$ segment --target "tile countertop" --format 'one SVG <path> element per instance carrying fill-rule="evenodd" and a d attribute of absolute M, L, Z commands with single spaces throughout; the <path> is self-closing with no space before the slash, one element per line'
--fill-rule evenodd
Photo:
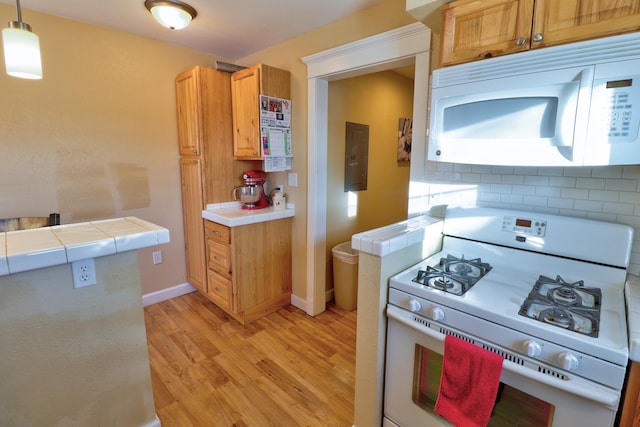
<path fill-rule="evenodd" d="M 425 239 L 427 229 L 431 227 L 437 227 L 440 233 L 442 230 L 442 219 L 427 215 L 422 215 L 397 223 L 361 233 L 356 234 L 352 236 L 352 248 L 359 251 L 382 257 L 403 249 L 416 243 L 421 242 Z"/>
<path fill-rule="evenodd" d="M 227 203 L 208 204 L 206 210 L 202 211 L 202 218 L 230 227 L 239 226 L 268 221 L 286 218 L 293 217 L 295 213 L 293 205 L 288 203 L 286 209 L 282 210 L 277 210 L 272 207 L 254 210 L 242 209 L 240 202 L 225 202 Z"/>
<path fill-rule="evenodd" d="M 0 233 L 0 276 L 73 262 L 78 260 L 104 256 L 170 242 L 169 231 L 165 228 L 135 217 L 120 218 L 111 219 Z"/>
<path fill-rule="evenodd" d="M 640 277 L 629 274 L 625 285 L 625 293 L 627 308 L 628 329 L 629 337 L 629 358 L 635 362 L 640 362 Z"/>

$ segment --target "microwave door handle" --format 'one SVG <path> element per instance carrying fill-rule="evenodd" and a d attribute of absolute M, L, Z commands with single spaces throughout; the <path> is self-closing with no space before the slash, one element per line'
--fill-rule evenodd
<path fill-rule="evenodd" d="M 589 66 L 582 69 L 579 75 L 579 89 L 574 123 L 573 136 L 573 147 L 574 161 L 582 162 L 584 155 L 584 145 L 587 139 L 587 130 L 588 128 L 594 77 L 595 75 L 595 66 Z"/>
<path fill-rule="evenodd" d="M 574 161 L 574 149 L 577 143 L 584 141 L 585 132 L 588 119 L 591 92 L 594 73 L 594 66 L 588 66 L 579 71 L 577 78 L 567 84 L 566 99 L 562 102 L 566 117 L 562 114 L 557 118 L 561 121 L 557 125 L 556 131 L 560 133 L 560 138 L 556 142 L 556 148 L 567 160 Z"/>

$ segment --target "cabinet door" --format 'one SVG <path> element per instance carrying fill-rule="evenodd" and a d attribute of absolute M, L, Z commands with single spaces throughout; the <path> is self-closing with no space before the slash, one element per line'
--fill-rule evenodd
<path fill-rule="evenodd" d="M 196 67 L 177 76 L 175 81 L 178 124 L 178 129 L 179 151 L 180 155 L 198 155 L 201 153 L 200 140 L 202 136 L 202 121 L 199 113 L 201 105 L 199 89 L 200 85 L 199 78 L 199 69 Z"/>
<path fill-rule="evenodd" d="M 446 66 L 512 53 L 528 50 L 531 31 L 534 0 L 459 0 L 443 7 L 440 65 Z"/>
<path fill-rule="evenodd" d="M 251 67 L 234 73 L 231 80 L 232 98 L 234 156 L 236 159 L 253 160 L 257 160 L 262 159 L 260 144 L 259 97 L 260 85 L 260 71 L 258 67 Z"/>
<path fill-rule="evenodd" d="M 533 24 L 533 38 L 531 44 L 533 48 L 543 47 L 613 35 L 640 30 L 640 0 L 536 0 Z"/>
<path fill-rule="evenodd" d="M 199 158 L 185 157 L 180 159 L 184 230 L 186 259 L 187 267 L 187 279 L 190 283 L 198 288 L 201 292 L 206 293 L 206 271 L 204 229 L 204 221 L 202 217 L 203 204 L 202 185 L 202 166 Z"/>
<path fill-rule="evenodd" d="M 255 223 L 232 228 L 232 245 L 234 253 L 233 261 L 234 291 L 234 309 L 238 312 L 248 311 L 255 307 L 264 306 L 265 302 L 273 301 L 283 297 L 289 301 L 291 289 L 291 218 Z"/>

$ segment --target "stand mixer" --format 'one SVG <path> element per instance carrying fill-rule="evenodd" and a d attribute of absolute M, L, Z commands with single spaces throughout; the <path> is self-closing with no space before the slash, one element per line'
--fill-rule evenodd
<path fill-rule="evenodd" d="M 242 209 L 260 209 L 270 207 L 266 197 L 264 188 L 264 184 L 266 180 L 266 172 L 259 170 L 249 170 L 242 173 L 242 178 L 244 181 L 245 187 L 254 187 L 252 192 L 257 194 L 258 199 L 250 202 L 246 202 L 242 199 L 243 203 Z M 241 186 L 236 188 L 242 188 Z M 235 188 L 234 193 L 235 195 Z"/>

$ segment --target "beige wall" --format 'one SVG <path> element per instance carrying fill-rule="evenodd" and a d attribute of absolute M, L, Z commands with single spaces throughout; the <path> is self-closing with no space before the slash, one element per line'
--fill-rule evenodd
<path fill-rule="evenodd" d="M 19 216 L 46 215 L 51 212 L 60 212 L 63 223 L 122 216 L 137 216 L 168 228 L 171 234 L 171 243 L 158 248 L 147 248 L 140 251 L 140 271 L 143 294 L 183 284 L 186 280 L 173 78 L 180 72 L 195 65 L 212 66 L 217 58 L 203 53 L 129 34 L 67 20 L 28 10 L 28 22 L 40 38 L 44 79 L 39 81 L 19 80 L 0 72 L 0 86 L 3 101 L 0 105 L 0 141 L 3 147 L 0 162 L 0 218 Z M 382 4 L 242 59 L 238 63 L 249 65 L 261 62 L 291 71 L 293 110 L 292 136 L 294 145 L 293 172 L 298 174 L 298 188 L 288 188 L 286 173 L 274 174 L 272 183 L 284 183 L 289 200 L 297 205 L 293 227 L 293 291 L 299 297 L 306 298 L 306 252 L 307 96 L 306 67 L 301 58 L 305 56 L 411 23 L 416 21 L 404 10 L 405 0 L 387 0 Z M 15 7 L 0 3 L 0 16 L 14 16 Z M 151 254 L 155 250 L 163 250 L 163 264 L 153 265 Z"/>
<path fill-rule="evenodd" d="M 0 141 L 2 148 L 0 159 L 0 217 L 46 215 L 51 212 L 60 212 L 62 222 L 67 223 L 122 216 L 137 216 L 168 228 L 171 234 L 171 244 L 141 250 L 140 263 L 143 294 L 186 282 L 174 88 L 174 78 L 179 72 L 198 64 L 212 65 L 215 59 L 209 55 L 125 33 L 114 31 L 25 10 L 29 23 L 40 38 L 44 78 L 38 81 L 17 79 L 0 72 Z M 0 16 L 15 16 L 15 6 L 0 4 Z M 153 266 L 151 253 L 162 249 L 164 263 Z"/>
<path fill-rule="evenodd" d="M 413 81 L 391 70 L 359 77 L 329 82 L 329 109 L 327 189 L 327 289 L 332 287 L 332 263 L 331 248 L 339 243 L 350 240 L 353 234 L 397 222 L 407 218 L 409 178 L 409 162 L 397 162 L 398 118 L 411 118 L 413 114 Z M 347 121 L 369 125 L 368 185 L 366 190 L 355 192 L 357 199 L 357 215 L 353 217 L 348 216 L 348 193 L 344 192 L 344 181 L 345 125 Z"/>
<path fill-rule="evenodd" d="M 0 347 L 3 353 L 0 362 L 0 425 L 4 427 L 103 426 L 137 427 L 147 425 L 155 419 L 155 414 L 142 304 L 139 294 L 138 262 L 136 252 L 127 252 L 95 259 L 97 285 L 74 290 L 70 265 L 67 264 L 0 277 Z"/>
<path fill-rule="evenodd" d="M 307 69 L 301 58 L 310 55 L 367 37 L 416 22 L 405 10 L 405 0 L 388 0 L 384 3 L 330 24 L 244 58 L 237 62 L 243 65 L 249 65 L 262 62 L 291 71 L 292 77 L 291 95 L 293 108 L 292 112 L 293 172 L 298 174 L 298 188 L 288 188 L 286 173 L 274 174 L 273 180 L 284 183 L 289 202 L 295 202 L 296 213 L 293 223 L 293 294 L 306 299 L 306 263 L 307 253 L 306 242 L 307 194 L 306 189 L 307 157 Z M 331 247 L 325 242 L 316 242 L 323 247 Z"/>

